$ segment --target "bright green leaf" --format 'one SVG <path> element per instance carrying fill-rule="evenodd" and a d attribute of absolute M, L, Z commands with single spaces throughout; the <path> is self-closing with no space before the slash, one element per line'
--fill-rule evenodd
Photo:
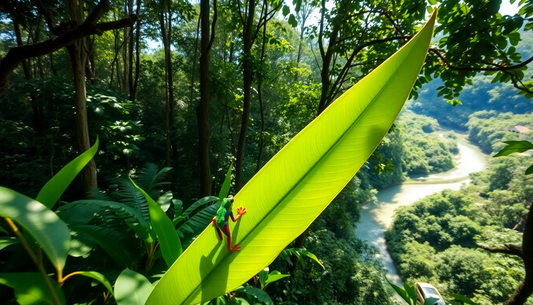
<path fill-rule="evenodd" d="M 276 271 L 269 272 L 268 277 L 264 284 L 265 286 L 268 285 L 268 284 L 279 280 L 290 276 L 290 274 L 282 274 L 278 271 L 274 270 Z"/>
<path fill-rule="evenodd" d="M 136 272 L 129 269 L 124 269 L 120 274 L 115 284 L 115 299 L 118 305 L 144 305 L 147 299 L 153 288 L 152 284 L 148 280 L 146 277 Z"/>
<path fill-rule="evenodd" d="M 8 286 L 14 289 L 17 302 L 22 305 L 37 305 L 46 304 L 55 305 L 54 297 L 52 293 L 49 289 L 44 279 L 40 273 L 32 272 L 27 272 L 23 273 L 0 273 L 0 284 Z M 66 303 L 64 294 L 57 284 L 53 279 L 49 278 L 51 284 L 55 295 L 60 304 L 64 304 Z"/>
<path fill-rule="evenodd" d="M 507 146 L 500 150 L 494 157 L 506 156 L 515 153 L 521 153 L 531 149 L 533 149 L 533 143 L 532 143 L 528 141 L 505 141 L 503 142 L 507 144 Z"/>
<path fill-rule="evenodd" d="M 407 292 L 401 288 L 397 286 L 388 280 L 388 278 L 386 278 L 386 279 L 389 284 L 395 291 L 399 296 L 409 304 L 412 305 L 413 303 Z"/>
<path fill-rule="evenodd" d="M 414 286 L 411 286 L 406 283 L 403 283 L 403 286 L 405 291 L 409 296 L 412 301 L 413 299 L 413 304 L 416 304 L 417 297 L 416 292 Z"/>
<path fill-rule="evenodd" d="M 307 257 L 312 259 L 316 262 L 325 270 L 325 267 L 323 265 L 316 256 L 316 255 L 306 250 L 303 250 L 302 248 L 301 253 L 302 255 L 307 256 Z"/>
<path fill-rule="evenodd" d="M 0 187 L 0 216 L 12 219 L 34 238 L 42 247 L 44 251 L 54 266 L 58 270 L 63 269 L 70 246 L 70 233 L 66 224 L 53 212 L 41 203 L 8 188 Z"/>
<path fill-rule="evenodd" d="M 169 268 L 182 253 L 182 246 L 178 235 L 171 221 L 157 203 L 145 192 L 134 183 L 130 177 L 130 180 L 137 190 L 143 194 L 148 203 L 151 223 L 157 235 L 162 255 Z"/>
<path fill-rule="evenodd" d="M 92 271 L 77 271 L 76 274 L 77 274 L 92 278 L 98 281 L 105 286 L 106 289 L 112 294 L 114 293 L 110 283 L 105 276 L 98 272 Z M 125 269 L 128 270 L 130 269 Z"/>
<path fill-rule="evenodd" d="M 228 195 L 231 183 L 231 176 L 233 163 L 232 163 L 229 168 L 225 177 L 225 179 L 222 186 L 218 196 L 219 200 L 221 200 L 227 197 Z"/>
<path fill-rule="evenodd" d="M 281 251 L 310 225 L 352 178 L 372 153 L 390 128 L 407 98 L 424 62 L 432 35 L 435 13 L 425 27 L 396 53 L 339 98 L 294 138 L 255 175 L 236 195 L 234 207 L 244 207 L 248 211 L 236 224 L 230 223 L 231 239 L 242 247 L 240 252 L 230 252 L 223 241 L 219 240 L 213 228 L 209 226 L 187 249 L 160 280 L 147 301 L 147 305 L 186 304 L 197 304 L 214 298 L 238 287 L 272 262 Z"/>
<path fill-rule="evenodd" d="M 99 139 L 97 138 L 94 145 L 88 150 L 63 167 L 55 176 L 46 183 L 40 191 L 36 199 L 38 201 L 42 203 L 48 208 L 52 208 L 66 189 L 78 174 L 90 161 L 96 153 L 98 149 Z"/>

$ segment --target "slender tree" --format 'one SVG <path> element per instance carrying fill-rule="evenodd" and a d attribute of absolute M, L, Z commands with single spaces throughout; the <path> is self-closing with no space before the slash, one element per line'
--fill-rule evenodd
<path fill-rule="evenodd" d="M 212 24 L 210 26 L 209 0 L 201 0 L 200 5 L 201 35 L 200 75 L 200 102 L 196 109 L 197 113 L 199 140 L 199 164 L 200 171 L 199 175 L 200 183 L 200 192 L 202 196 L 211 195 L 212 180 L 210 166 L 210 150 L 209 145 L 210 141 L 209 118 L 209 53 L 215 37 L 215 32 L 217 16 L 217 1 L 213 0 L 213 7 L 214 15 Z"/>

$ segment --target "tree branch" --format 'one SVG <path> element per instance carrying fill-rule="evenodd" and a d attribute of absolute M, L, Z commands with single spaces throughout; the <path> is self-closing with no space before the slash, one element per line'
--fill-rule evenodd
<path fill-rule="evenodd" d="M 0 62 L 0 97 L 8 90 L 10 77 L 13 72 L 23 60 L 48 54 L 70 45 L 74 42 L 90 35 L 102 35 L 104 31 L 133 26 L 134 23 L 138 20 L 138 16 L 134 14 L 126 18 L 116 21 L 102 23 L 96 24 L 96 23 L 110 7 L 108 0 L 102 0 L 82 24 L 60 36 L 50 39 L 40 43 L 11 48 L 7 54 Z"/>
<path fill-rule="evenodd" d="M 448 68 L 452 70 L 459 71 L 480 71 L 478 72 L 489 71 L 501 72 L 510 76 L 512 82 L 514 87 L 520 90 L 524 91 L 528 93 L 533 94 L 533 90 L 527 87 L 513 71 L 513 70 L 521 68 L 532 62 L 533 62 L 533 57 L 532 57 L 521 63 L 516 65 L 509 66 L 505 66 L 500 64 L 483 62 L 487 65 L 492 66 L 494 68 L 486 67 L 458 67 L 451 64 L 447 61 L 445 57 L 439 49 L 431 48 L 428 50 L 437 55 L 444 65 Z"/>
<path fill-rule="evenodd" d="M 520 68 L 525 66 L 533 61 L 533 57 L 532 57 L 521 63 L 516 65 L 508 66 L 493 63 L 489 64 L 495 67 L 491 68 L 487 67 L 458 67 L 451 64 L 447 61 L 445 57 L 440 50 L 433 48 L 428 49 L 438 56 L 442 61 L 447 68 L 458 71 L 508 71 Z"/>
<path fill-rule="evenodd" d="M 511 244 L 506 244 L 505 243 L 504 248 L 493 248 L 486 246 L 479 246 L 483 249 L 488 251 L 492 253 L 501 253 L 519 256 L 520 257 L 522 257 L 522 247 Z"/>
<path fill-rule="evenodd" d="M 31 0 L 31 2 L 35 4 L 37 7 L 39 12 L 44 16 L 51 33 L 57 36 L 61 35 L 61 34 L 54 19 L 49 10 L 45 7 L 41 1 L 42 0 Z"/>
<path fill-rule="evenodd" d="M 210 39 L 208 43 L 207 50 L 210 50 L 215 38 L 215 33 L 217 17 L 217 0 L 214 0 L 213 2 L 213 6 L 214 12 L 213 21 L 211 27 L 211 35 Z"/>

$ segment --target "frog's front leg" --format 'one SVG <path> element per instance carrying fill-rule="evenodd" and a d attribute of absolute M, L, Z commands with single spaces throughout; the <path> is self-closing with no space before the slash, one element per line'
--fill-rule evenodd
<path fill-rule="evenodd" d="M 237 217 L 234 217 L 233 213 L 231 211 L 230 215 L 233 222 L 236 222 L 245 212 L 246 214 L 246 209 L 243 207 L 239 207 L 237 210 L 238 213 Z"/>

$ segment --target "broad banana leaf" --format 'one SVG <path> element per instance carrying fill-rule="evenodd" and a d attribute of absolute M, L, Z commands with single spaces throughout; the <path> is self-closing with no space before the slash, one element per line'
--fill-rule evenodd
<path fill-rule="evenodd" d="M 236 224 L 230 223 L 232 243 L 237 242 L 242 248 L 240 252 L 230 252 L 226 247 L 226 241 L 220 241 L 213 227 L 209 226 L 184 252 L 161 279 L 148 299 L 146 304 L 195 304 L 209 300 L 235 289 L 270 264 L 289 243 L 306 230 L 351 179 L 372 153 L 390 128 L 407 98 L 423 64 L 431 40 L 435 18 L 434 13 L 422 30 L 397 52 L 334 102 L 280 151 L 249 181 L 235 197 L 234 208 L 245 207 L 247 211 Z"/>
<path fill-rule="evenodd" d="M 0 186 L 0 217 L 6 217 L 12 219 L 30 235 L 35 240 L 40 244 L 56 270 L 62 270 L 65 265 L 68 252 L 70 248 L 70 232 L 66 224 L 51 210 L 41 203 L 15 191 Z"/>

